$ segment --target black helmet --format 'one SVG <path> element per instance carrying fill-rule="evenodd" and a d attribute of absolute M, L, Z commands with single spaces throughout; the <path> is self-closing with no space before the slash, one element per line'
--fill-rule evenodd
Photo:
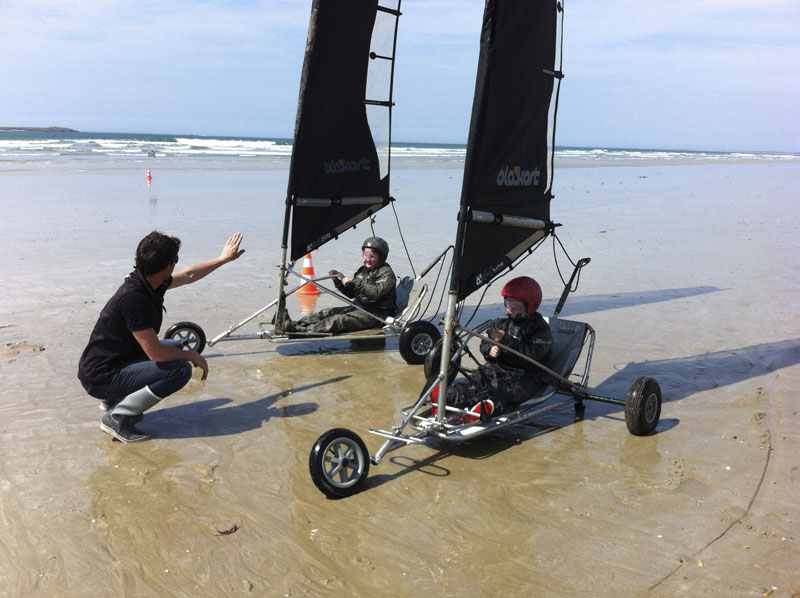
<path fill-rule="evenodd" d="M 389 248 L 388 243 L 383 239 L 379 237 L 368 237 L 362 244 L 362 250 L 366 248 L 372 249 L 380 254 L 383 262 L 388 258 Z"/>

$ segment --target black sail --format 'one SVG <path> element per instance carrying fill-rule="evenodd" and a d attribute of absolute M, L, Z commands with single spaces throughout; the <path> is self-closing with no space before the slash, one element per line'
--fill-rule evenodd
<path fill-rule="evenodd" d="M 480 53 L 466 158 L 459 219 L 463 220 L 456 246 L 461 249 L 458 276 L 453 282 L 458 285 L 458 300 L 462 299 L 503 272 L 523 253 L 544 236 L 551 225 L 550 212 L 552 165 L 552 144 L 556 82 L 560 75 L 556 70 L 558 6 L 557 0 L 487 0 L 481 34 Z M 517 226 L 508 223 L 518 219 L 521 224 Z"/>
<path fill-rule="evenodd" d="M 301 80 L 288 189 L 288 201 L 292 211 L 290 259 L 295 260 L 323 244 L 389 203 L 389 161 L 391 96 L 395 39 L 399 0 L 314 0 L 312 8 Z"/>

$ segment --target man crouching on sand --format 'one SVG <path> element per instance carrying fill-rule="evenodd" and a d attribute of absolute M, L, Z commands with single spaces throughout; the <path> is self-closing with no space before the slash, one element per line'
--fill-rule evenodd
<path fill-rule="evenodd" d="M 165 291 L 198 281 L 223 265 L 240 257 L 246 251 L 238 249 L 243 237 L 239 232 L 228 239 L 219 257 L 209 261 L 189 266 L 173 274 L 181 243 L 180 239 L 154 231 L 140 241 L 136 251 L 135 268 L 102 310 L 79 361 L 78 378 L 90 395 L 102 401 L 101 407 L 108 410 L 101 420 L 100 429 L 125 443 L 147 440 L 150 436 L 139 431 L 133 424 L 140 421 L 143 413 L 187 384 L 193 371 L 190 364 L 203 370 L 202 380 L 208 376 L 208 363 L 198 352 L 181 349 L 177 341 L 160 341 L 158 335 L 162 322 Z"/>

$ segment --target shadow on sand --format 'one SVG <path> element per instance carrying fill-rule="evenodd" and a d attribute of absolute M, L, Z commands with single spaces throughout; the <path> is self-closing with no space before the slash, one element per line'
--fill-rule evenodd
<path fill-rule="evenodd" d="M 698 286 L 691 287 L 645 291 L 639 291 L 583 296 L 570 296 L 559 317 L 570 319 L 577 316 L 610 310 L 675 300 L 723 291 L 724 290 L 714 286 Z M 480 322 L 504 315 L 503 303 L 493 303 L 481 306 L 475 316 L 469 307 L 465 309 L 466 317 L 475 322 Z M 544 300 L 539 310 L 546 317 L 552 314 L 558 302 L 558 297 Z"/>
<path fill-rule="evenodd" d="M 158 410 L 147 414 L 141 426 L 143 430 L 155 430 L 158 438 L 194 438 L 233 435 L 258 428 L 271 419 L 277 417 L 294 417 L 310 414 L 318 408 L 317 403 L 296 403 L 280 407 L 272 406 L 280 399 L 315 388 L 345 380 L 351 376 L 341 376 L 324 381 L 291 389 L 243 404 L 233 404 L 232 399 L 226 398 L 210 399 Z"/>
<path fill-rule="evenodd" d="M 653 361 L 631 362 L 601 383 L 595 390 L 600 394 L 619 392 L 621 388 L 627 389 L 637 377 L 647 375 L 662 381 L 663 401 L 677 401 L 697 393 L 715 388 L 740 382 L 800 363 L 800 338 L 768 343 L 764 343 L 736 349 L 700 354 L 694 356 Z"/>
<path fill-rule="evenodd" d="M 681 299 L 717 292 L 725 290 L 714 286 L 699 286 L 694 287 L 655 290 L 649 291 L 638 291 L 609 294 L 571 297 L 566 302 L 562 316 L 566 317 L 628 307 L 637 306 Z M 542 313 L 552 313 L 557 301 L 545 302 L 546 306 Z"/>

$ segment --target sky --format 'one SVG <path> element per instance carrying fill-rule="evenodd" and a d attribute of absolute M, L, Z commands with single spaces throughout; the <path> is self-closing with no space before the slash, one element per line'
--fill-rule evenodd
<path fill-rule="evenodd" d="M 0 0 L 0 126 L 63 126 L 90 132 L 123 132 L 291 138 L 311 0 L 23 0 Z M 559 102 L 557 144 L 583 147 L 800 152 L 800 0 L 565 0 L 563 79 Z M 474 89 L 483 7 L 482 0 L 402 0 L 394 88 L 393 137 L 394 141 L 466 143 Z"/>

